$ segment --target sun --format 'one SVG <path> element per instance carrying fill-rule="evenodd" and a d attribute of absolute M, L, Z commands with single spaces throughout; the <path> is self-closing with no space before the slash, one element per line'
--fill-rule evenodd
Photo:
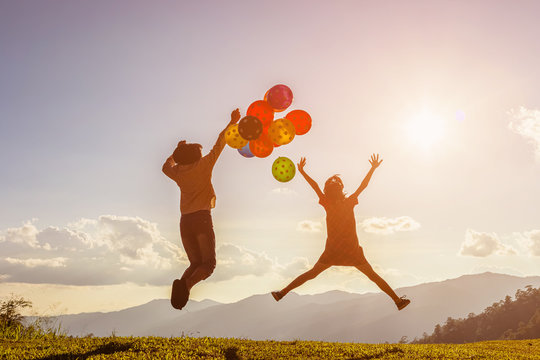
<path fill-rule="evenodd" d="M 405 131 L 411 142 L 412 143 L 425 150 L 429 150 L 441 142 L 445 133 L 445 126 L 442 118 L 434 114 L 427 110 L 423 110 L 423 111 L 413 116 L 405 125 Z"/>

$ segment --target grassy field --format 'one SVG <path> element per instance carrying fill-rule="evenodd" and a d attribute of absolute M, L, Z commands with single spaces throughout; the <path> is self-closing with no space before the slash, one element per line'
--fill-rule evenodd
<path fill-rule="evenodd" d="M 540 359 L 540 339 L 517 341 L 495 341 L 456 345 L 445 344 L 433 345 L 389 344 L 355 344 L 300 341 L 284 342 L 213 338 L 176 338 L 140 337 L 75 338 L 51 336 L 38 339 L 0 339 L 0 359 L 159 359 L 335 359 L 488 359 Z"/>

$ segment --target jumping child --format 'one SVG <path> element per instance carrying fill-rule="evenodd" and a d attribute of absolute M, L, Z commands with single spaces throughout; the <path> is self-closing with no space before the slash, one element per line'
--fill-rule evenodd
<path fill-rule="evenodd" d="M 325 249 L 319 259 L 311 269 L 299 276 L 283 289 L 271 293 L 275 300 L 279 301 L 289 292 L 309 280 L 313 279 L 325 270 L 332 266 L 353 266 L 362 272 L 371 280 L 377 284 L 379 288 L 392 298 L 399 310 L 405 308 L 411 301 L 403 296 L 399 298 L 392 289 L 373 269 L 364 256 L 363 249 L 359 244 L 356 232 L 356 223 L 353 208 L 358 202 L 357 197 L 367 186 L 376 168 L 382 163 L 382 158 L 379 162 L 379 155 L 372 154 L 370 161 L 371 168 L 359 187 L 353 194 L 347 197 L 343 191 L 343 184 L 339 176 L 335 175 L 326 180 L 323 193 L 318 185 L 304 170 L 306 159 L 302 157 L 298 166 L 298 170 L 319 196 L 319 202 L 326 210 L 327 238 Z"/>
<path fill-rule="evenodd" d="M 206 156 L 202 157 L 202 145 L 195 143 L 188 143 L 184 140 L 179 142 L 172 155 L 168 157 L 161 170 L 178 185 L 181 192 L 180 209 L 181 213 L 180 226 L 181 240 L 190 263 L 180 279 L 174 280 L 172 288 L 171 305 L 177 309 L 182 309 L 188 301 L 191 288 L 199 282 L 209 277 L 215 269 L 216 264 L 215 241 L 211 213 L 211 209 L 215 207 L 216 196 L 211 181 L 213 168 L 225 145 L 224 135 L 226 127 L 219 135 L 214 147 Z M 237 123 L 240 118 L 240 113 L 238 108 L 231 113 L 231 119 L 228 125 Z"/>

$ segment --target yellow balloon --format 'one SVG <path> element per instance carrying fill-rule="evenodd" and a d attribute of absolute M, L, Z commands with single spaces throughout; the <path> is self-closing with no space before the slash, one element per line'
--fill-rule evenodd
<path fill-rule="evenodd" d="M 275 144 L 280 145 L 284 145 L 290 143 L 294 139 L 295 135 L 295 128 L 292 122 L 289 119 L 283 118 L 282 119 L 278 119 L 272 122 L 268 129 L 268 134 L 270 138 Z"/>
<path fill-rule="evenodd" d="M 290 159 L 286 157 L 278 157 L 274 162 L 272 166 L 272 173 L 275 179 L 281 182 L 288 182 L 294 178 L 296 170 L 294 163 Z"/>
<path fill-rule="evenodd" d="M 225 140 L 227 144 L 231 147 L 236 149 L 240 149 L 244 147 L 248 142 L 249 141 L 241 137 L 238 131 L 238 124 L 233 124 L 229 126 L 225 132 Z"/>

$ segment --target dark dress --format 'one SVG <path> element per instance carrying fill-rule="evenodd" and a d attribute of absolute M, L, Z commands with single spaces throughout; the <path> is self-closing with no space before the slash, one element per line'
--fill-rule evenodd
<path fill-rule="evenodd" d="M 327 238 L 325 250 L 317 262 L 325 265 L 352 266 L 362 265 L 368 261 L 364 256 L 362 248 L 359 244 L 356 229 L 356 223 L 354 215 L 354 206 L 359 203 L 356 197 L 349 197 L 342 200 L 332 201 L 323 195 L 320 199 L 319 203 L 323 206 L 326 212 Z"/>

